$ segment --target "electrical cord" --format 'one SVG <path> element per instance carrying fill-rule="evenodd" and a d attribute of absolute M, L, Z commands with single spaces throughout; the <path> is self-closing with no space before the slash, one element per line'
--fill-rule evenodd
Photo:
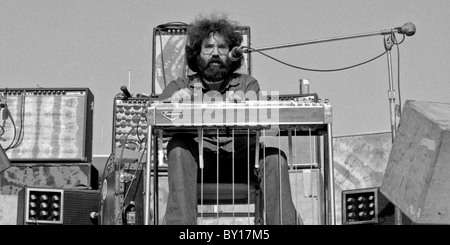
<path fill-rule="evenodd" d="M 399 113 L 401 113 L 402 109 L 401 110 L 402 106 L 401 94 L 400 77 L 400 54 L 399 45 L 396 45 L 397 51 L 397 57 L 398 61 L 397 70 L 398 68 L 397 75 L 397 84 L 398 88 L 399 104 Z"/>
<path fill-rule="evenodd" d="M 8 106 L 9 105 L 5 104 L 5 108 L 8 112 L 8 118 L 10 118 L 12 124 L 13 130 L 13 135 L 11 143 L 5 148 L 5 151 L 12 149 L 17 147 L 22 143 L 24 135 L 24 124 L 25 104 L 25 91 L 23 91 L 23 92 L 20 99 L 20 109 L 19 114 L 20 118 L 20 127 L 18 135 L 16 126 L 15 121 L 10 112 L 9 111 Z"/>
<path fill-rule="evenodd" d="M 393 35 L 392 33 L 392 39 L 395 46 L 396 44 L 397 52 L 397 82 L 399 101 L 399 113 L 401 113 L 402 109 L 401 91 L 400 78 L 400 52 L 399 45 L 404 42 L 405 38 L 405 34 L 402 34 L 403 39 L 399 42 L 397 42 L 397 40 L 394 33 Z"/>
<path fill-rule="evenodd" d="M 385 54 L 388 52 L 386 51 L 379 55 L 366 61 L 353 65 L 345 67 L 333 69 L 315 69 L 302 67 L 293 65 L 280 60 L 272 56 L 266 54 L 262 52 L 257 49 L 251 49 L 251 50 L 259 53 L 265 56 L 282 64 L 293 68 L 307 71 L 320 72 L 332 72 L 341 71 L 357 67 L 366 64 L 379 58 Z M 401 104 L 402 104 L 401 96 L 400 73 L 400 52 L 399 45 L 403 43 L 405 39 L 405 34 L 402 34 L 402 39 L 399 43 L 396 38 L 395 33 L 390 34 L 394 44 L 395 46 L 396 44 L 397 52 L 397 82 L 399 101 L 399 113 L 401 113 L 402 108 Z"/>
<path fill-rule="evenodd" d="M 25 108 L 25 92 L 24 90 L 21 97 L 20 114 L 19 112 L 20 118 L 20 123 L 19 134 L 17 139 L 15 143 L 11 147 L 11 148 L 15 148 L 19 146 L 23 141 L 24 133 L 24 126 Z M 11 118 L 12 120 L 12 117 Z"/>
<path fill-rule="evenodd" d="M 137 166 L 133 176 L 137 176 L 138 171 L 141 165 L 143 165 L 143 156 L 145 155 L 147 142 L 139 139 L 138 132 L 137 134 L 138 138 L 141 142 L 139 143 L 144 143 L 144 146 L 143 151 L 140 158 L 138 162 L 138 166 Z M 126 225 L 126 215 L 125 210 L 127 210 L 132 201 L 134 203 L 138 189 L 139 188 L 136 188 L 132 199 L 128 205 L 124 208 L 123 204 L 122 204 L 120 213 L 122 213 L 123 220 L 123 224 Z M 133 183 L 135 179 L 136 178 L 132 178 L 130 183 L 129 184 L 128 188 L 125 193 L 124 196 L 123 200 L 125 201 L 129 194 Z M 143 172 L 141 170 L 137 184 L 138 187 L 141 180 Z M 139 123 L 135 126 L 136 131 L 138 129 Z M 129 133 L 127 136 L 128 137 Z"/>
<path fill-rule="evenodd" d="M 14 148 L 13 145 L 15 145 L 15 141 L 17 136 L 17 130 L 14 118 L 12 116 L 8 115 L 8 116 L 11 120 L 13 130 L 13 134 L 12 139 L 10 143 L 5 149 L 6 152 L 8 150 Z M 8 108 L 7 104 L 5 107 L 6 108 Z"/>
<path fill-rule="evenodd" d="M 102 184 L 103 186 L 103 181 L 105 178 L 105 173 L 107 169 L 111 163 L 111 161 L 110 161 L 113 155 L 113 153 L 111 153 L 108 157 L 105 164 L 102 175 Z"/>
<path fill-rule="evenodd" d="M 125 225 L 126 225 L 126 214 L 123 212 L 128 209 L 129 203 L 125 208 L 124 203 L 129 194 L 133 183 L 135 179 L 136 178 L 131 178 L 131 180 L 126 191 L 125 191 L 122 204 L 121 205 L 120 210 L 117 215 L 116 220 L 121 214 L 122 216 L 122 224 Z M 136 176 L 139 169 L 142 164 L 143 164 L 142 159 L 144 155 L 145 151 L 145 149 L 142 155 L 141 154 L 141 159 L 139 159 L 138 165 L 133 175 L 134 176 Z M 134 202 L 138 188 L 136 188 L 135 193 L 131 201 Z M 139 176 L 138 186 L 142 176 L 142 171 Z M 129 163 L 130 166 L 133 163 Z M 120 160 L 123 161 L 123 159 Z"/>
<path fill-rule="evenodd" d="M 385 54 L 388 52 L 386 51 L 379 55 L 366 61 L 353 65 L 347 67 L 332 69 L 316 69 L 301 67 L 290 64 L 273 57 L 273 56 L 268 55 L 256 49 L 251 50 L 254 51 L 255 51 L 263 55 L 280 63 L 293 68 L 309 71 L 318 72 L 333 72 L 345 70 L 353 68 L 370 62 L 379 58 Z"/>
<path fill-rule="evenodd" d="M 123 162 L 123 156 L 126 145 L 130 143 L 133 143 L 139 146 L 136 142 L 128 142 L 128 138 L 133 131 L 136 130 L 138 135 L 139 135 L 139 134 L 138 130 L 141 120 L 139 119 L 136 125 L 134 125 L 132 129 L 126 135 L 124 144 L 122 144 L 122 147 L 120 157 L 120 166 L 124 165 Z M 124 211 L 128 208 L 129 204 L 125 207 L 123 201 L 122 203 L 120 209 L 120 210 L 117 215 L 116 220 L 118 219 L 121 214 L 122 216 L 122 224 L 126 225 L 126 217 Z M 139 163 L 133 175 L 134 176 L 136 176 L 140 166 L 141 165 L 143 164 L 142 160 L 144 155 L 146 151 L 146 147 L 144 146 L 144 149 L 139 160 Z M 132 185 L 134 181 L 134 178 L 132 178 L 127 190 L 125 191 L 123 199 L 124 202 L 125 201 L 131 189 Z M 134 202 L 135 196 L 136 198 L 136 193 L 134 194 L 132 201 Z M 141 178 L 142 173 L 141 171 L 141 175 L 139 177 L 139 183 Z M 146 141 L 144 141 L 144 143 L 146 146 Z M 141 116 L 144 113 L 140 113 Z M 138 140 L 140 140 L 139 136 L 138 137 Z M 137 193 L 138 188 L 136 188 Z M 144 110 L 144 108 L 141 109 Z"/>
<path fill-rule="evenodd" d="M 126 212 L 125 212 L 131 204 L 131 202 L 135 203 L 136 193 L 137 195 L 138 189 L 139 188 L 136 188 L 132 199 L 129 203 L 129 204 L 124 207 L 124 203 L 123 204 L 122 202 L 121 208 L 119 214 L 121 213 L 122 215 L 122 223 L 123 225 L 127 225 L 126 220 Z M 125 193 L 123 199 L 124 202 L 128 196 L 128 193 L 129 195 L 133 183 L 135 179 L 136 178 L 131 178 L 128 188 Z M 133 175 L 134 176 L 136 176 L 139 169 L 142 164 L 143 164 L 142 159 L 145 152 L 145 149 L 143 154 L 142 154 L 135 171 Z M 140 175 L 139 173 L 139 178 L 137 183 L 137 187 L 138 187 L 142 177 L 143 172 L 141 171 Z M 132 164 L 131 162 L 130 165 Z"/>

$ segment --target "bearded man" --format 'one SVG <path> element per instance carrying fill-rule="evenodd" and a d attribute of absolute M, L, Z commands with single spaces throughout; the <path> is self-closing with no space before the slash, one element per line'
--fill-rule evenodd
<path fill-rule="evenodd" d="M 267 147 L 259 150 L 259 168 L 254 168 L 254 164 L 255 152 L 255 136 L 250 139 L 245 136 L 231 138 L 227 137 L 202 137 L 204 170 L 200 179 L 199 156 L 199 137 L 187 134 L 180 134 L 172 137 L 167 146 L 168 158 L 168 177 L 169 193 L 165 218 L 166 224 L 173 224 L 192 225 L 197 224 L 197 217 L 198 213 L 197 204 L 198 199 L 197 184 L 203 181 L 207 183 L 215 183 L 218 179 L 220 183 L 246 183 L 250 180 L 259 182 L 265 199 L 266 224 L 272 225 L 281 224 L 299 224 L 299 220 L 292 199 L 286 155 L 277 148 Z M 171 81 L 160 96 L 159 100 L 169 100 L 175 103 L 190 102 L 194 96 L 199 96 L 195 92 L 195 88 L 201 88 L 201 95 L 208 101 L 230 101 L 257 100 L 260 92 L 260 86 L 255 78 L 246 74 L 240 74 L 236 72 L 243 65 L 243 58 L 233 61 L 229 57 L 230 50 L 241 45 L 243 39 L 242 35 L 238 30 L 238 24 L 223 17 L 212 15 L 211 18 L 198 18 L 189 26 L 187 31 L 186 60 L 189 67 L 195 74 Z"/>

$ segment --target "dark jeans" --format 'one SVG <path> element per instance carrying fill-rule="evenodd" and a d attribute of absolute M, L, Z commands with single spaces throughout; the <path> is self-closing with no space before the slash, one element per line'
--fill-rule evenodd
<path fill-rule="evenodd" d="M 292 200 L 288 169 L 286 157 L 284 153 L 276 148 L 270 148 L 260 149 L 259 169 L 255 171 L 254 166 L 254 162 L 255 151 L 254 146 L 250 148 L 250 166 L 247 165 L 248 160 L 247 147 L 241 147 L 235 150 L 234 159 L 234 180 L 232 169 L 232 153 L 219 148 L 219 183 L 231 183 L 232 180 L 236 183 L 248 183 L 248 178 L 259 181 L 262 192 L 265 199 L 266 224 L 270 225 L 285 224 L 297 224 L 297 214 Z M 199 158 L 197 138 L 186 136 L 174 136 L 169 142 L 167 147 L 168 155 L 168 176 L 169 192 L 166 213 L 166 223 L 169 225 L 174 224 L 192 225 L 197 224 L 197 183 L 200 183 L 200 171 L 198 167 Z M 203 181 L 206 183 L 217 183 L 217 151 L 216 147 L 205 143 L 203 155 L 204 162 Z M 280 191 L 281 193 L 281 209 L 280 206 Z M 248 174 L 248 168 L 250 168 L 250 177 Z M 281 190 L 280 187 L 280 177 L 281 179 Z"/>

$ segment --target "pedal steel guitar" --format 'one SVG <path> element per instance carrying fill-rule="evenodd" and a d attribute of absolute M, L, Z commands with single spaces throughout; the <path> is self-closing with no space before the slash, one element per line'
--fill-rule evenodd
<path fill-rule="evenodd" d="M 326 101 L 322 103 L 309 100 L 293 100 L 286 101 L 280 100 L 258 101 L 244 101 L 235 103 L 229 102 L 207 103 L 169 103 L 158 101 L 149 102 L 147 113 L 148 132 L 147 143 L 147 152 L 158 154 L 156 150 L 152 150 L 152 145 L 157 146 L 160 138 L 182 132 L 198 133 L 199 137 L 210 134 L 216 135 L 247 134 L 256 136 L 257 144 L 262 131 L 268 131 L 280 136 L 289 136 L 289 147 L 293 146 L 290 139 L 293 134 L 300 135 L 314 134 L 324 136 L 324 186 L 325 196 L 327 200 L 324 205 L 324 224 L 335 224 L 334 181 L 334 177 L 332 142 L 332 106 Z M 150 199 L 150 180 L 151 170 L 157 177 L 158 167 L 158 157 L 151 157 L 151 154 L 147 154 L 147 163 L 150 163 L 146 169 L 145 198 L 146 202 L 144 223 L 149 225 L 151 216 L 149 207 Z M 154 224 L 158 224 L 158 201 L 158 188 L 157 178 L 154 178 L 154 211 Z M 200 154 L 200 168 L 202 168 L 202 158 Z M 203 146 L 199 144 L 199 150 Z"/>

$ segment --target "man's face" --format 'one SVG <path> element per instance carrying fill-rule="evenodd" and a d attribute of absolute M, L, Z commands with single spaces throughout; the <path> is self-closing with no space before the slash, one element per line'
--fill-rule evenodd
<path fill-rule="evenodd" d="M 211 33 L 210 36 L 203 41 L 202 46 L 201 53 L 198 61 L 199 65 L 199 71 L 202 76 L 209 81 L 213 82 L 217 82 L 223 80 L 228 73 L 230 68 L 230 62 L 231 62 L 228 58 L 229 48 L 222 35 L 216 34 Z"/>

